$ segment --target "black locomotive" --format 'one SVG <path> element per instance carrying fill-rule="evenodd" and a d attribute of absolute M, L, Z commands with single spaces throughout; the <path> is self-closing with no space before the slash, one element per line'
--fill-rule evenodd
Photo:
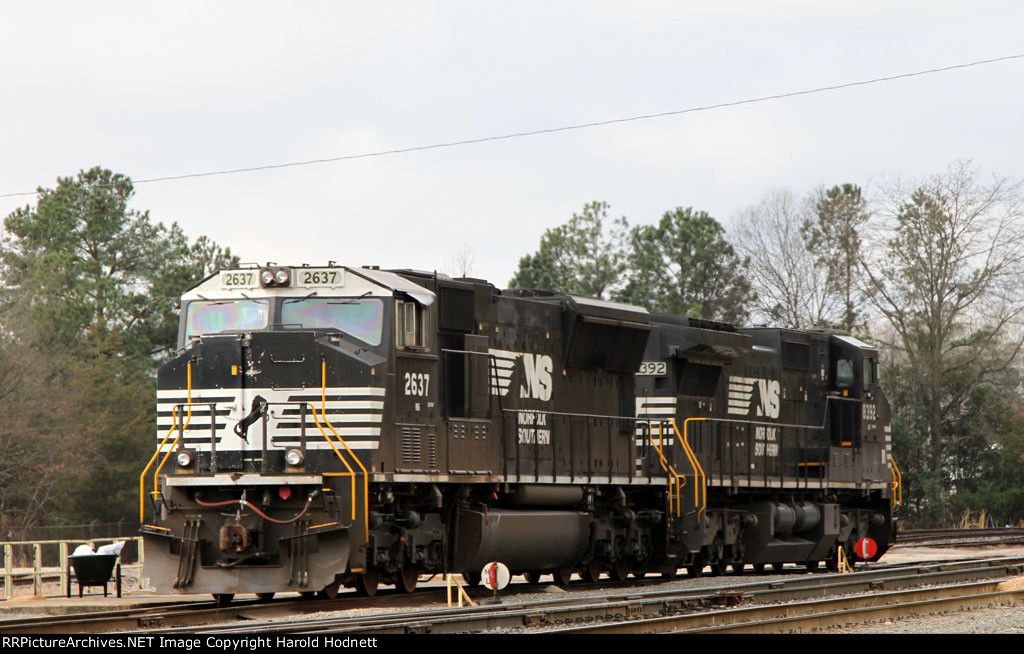
<path fill-rule="evenodd" d="M 155 515 L 144 524 L 145 574 L 160 592 L 267 595 L 284 591 L 336 593 L 342 584 L 372 594 L 382 582 L 411 592 L 420 575 L 456 571 L 472 579 L 486 562 L 500 561 L 534 581 L 547 574 L 566 584 L 573 574 L 622 580 L 631 574 L 722 571 L 729 566 L 835 563 L 840 547 L 853 559 L 856 540 L 872 538 L 879 558 L 895 536 L 888 404 L 879 386 L 877 351 L 846 335 L 767 328 L 747 329 L 659 314 L 623 304 L 542 291 L 500 291 L 486 282 L 404 270 L 331 266 L 317 268 L 272 266 L 223 271 L 192 287 L 182 298 L 179 353 L 158 371 L 158 450 L 140 480 L 140 514 L 150 505 Z"/>

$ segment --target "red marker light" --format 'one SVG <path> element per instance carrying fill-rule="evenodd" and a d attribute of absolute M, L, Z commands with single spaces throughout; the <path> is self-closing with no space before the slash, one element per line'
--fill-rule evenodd
<path fill-rule="evenodd" d="M 289 486 L 281 486 L 278 491 L 279 497 L 283 500 L 288 500 L 291 496 L 292 492 Z"/>
<path fill-rule="evenodd" d="M 872 559 L 877 552 L 877 545 L 873 539 L 869 538 L 860 538 L 855 545 L 855 554 L 861 559 L 866 561 Z"/>

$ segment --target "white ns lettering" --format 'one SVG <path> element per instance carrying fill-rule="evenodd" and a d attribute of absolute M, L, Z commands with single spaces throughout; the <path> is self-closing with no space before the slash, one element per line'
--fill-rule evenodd
<path fill-rule="evenodd" d="M 760 404 L 757 411 L 757 416 L 766 416 L 770 418 L 778 418 L 780 411 L 780 404 L 779 400 L 780 392 L 780 383 L 776 380 L 757 379 L 759 388 Z"/>
<path fill-rule="evenodd" d="M 525 385 L 520 386 L 520 397 L 538 399 L 544 401 L 550 400 L 552 391 L 552 377 L 553 363 L 551 357 L 546 355 L 534 355 L 527 353 L 522 356 L 525 370 Z"/>

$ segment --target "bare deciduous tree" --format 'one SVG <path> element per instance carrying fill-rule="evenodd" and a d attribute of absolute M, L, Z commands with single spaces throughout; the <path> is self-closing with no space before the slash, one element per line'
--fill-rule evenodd
<path fill-rule="evenodd" d="M 472 251 L 468 244 L 464 242 L 462 250 L 457 253 L 454 257 L 445 263 L 444 271 L 455 277 L 471 277 L 475 261 Z"/>
<path fill-rule="evenodd" d="M 770 193 L 758 204 L 742 211 L 734 220 L 733 241 L 740 255 L 748 260 L 748 276 L 757 294 L 756 313 L 770 324 L 795 328 L 830 326 L 840 318 L 842 311 L 838 297 L 831 290 L 828 270 L 808 248 L 802 226 L 814 216 L 814 196 L 799 200 L 791 191 L 780 189 Z"/>

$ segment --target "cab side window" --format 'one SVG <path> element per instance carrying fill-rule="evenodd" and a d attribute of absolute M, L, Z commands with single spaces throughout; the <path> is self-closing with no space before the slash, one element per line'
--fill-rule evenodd
<path fill-rule="evenodd" d="M 855 379 L 853 362 L 849 359 L 839 359 L 836 363 L 836 384 L 841 388 L 847 388 L 853 385 Z"/>
<path fill-rule="evenodd" d="M 399 347 L 405 349 L 415 349 L 422 350 L 429 348 L 428 336 L 428 310 L 415 302 L 398 300 L 396 306 L 396 342 Z"/>

